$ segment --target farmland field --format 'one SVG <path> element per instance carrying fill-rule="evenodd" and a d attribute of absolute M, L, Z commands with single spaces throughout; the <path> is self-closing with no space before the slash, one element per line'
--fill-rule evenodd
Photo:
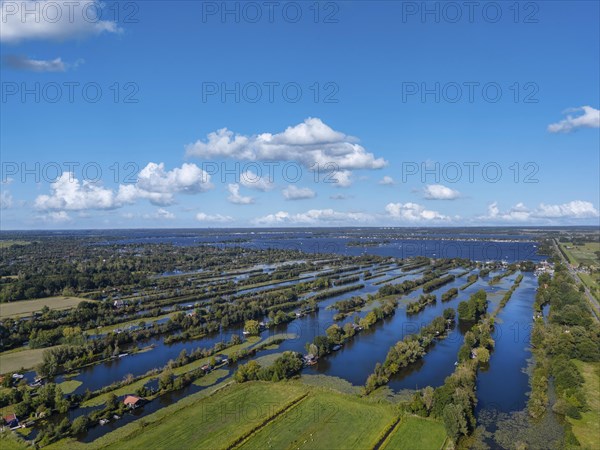
<path fill-rule="evenodd" d="M 308 398 L 294 408 L 267 425 L 252 436 L 239 447 L 244 449 L 287 448 L 300 448 L 304 449 L 319 448 L 339 448 L 340 442 L 347 448 L 373 448 L 381 434 L 394 419 L 394 412 L 391 406 L 377 403 L 370 403 L 353 396 L 348 396 L 325 390 L 310 390 Z"/>
<path fill-rule="evenodd" d="M 560 244 L 562 248 L 567 255 L 571 263 L 600 266 L 600 262 L 596 252 L 600 251 L 600 243 L 594 242 L 588 242 L 583 245 L 575 245 L 572 243 L 563 243 Z"/>
<path fill-rule="evenodd" d="M 446 433 L 443 424 L 427 419 L 412 416 L 404 418 L 400 424 L 386 442 L 383 448 L 391 450 L 411 449 L 436 450 L 441 448 L 446 438 Z"/>
<path fill-rule="evenodd" d="M 600 251 L 600 243 L 595 242 L 595 243 L 589 242 L 584 245 L 578 245 L 574 246 L 574 248 L 570 250 L 575 259 L 579 262 L 583 264 L 592 265 L 599 265 L 599 259 L 595 252 Z"/>
<path fill-rule="evenodd" d="M 178 411 L 159 422 L 133 433 L 126 438 L 126 446 L 131 449 L 142 448 L 164 449 L 173 448 L 186 448 L 192 443 L 195 448 L 224 448 L 239 437 L 255 428 L 271 415 L 304 395 L 305 391 L 300 386 L 289 384 L 249 383 L 245 385 L 233 385 L 213 396 L 201 400 L 195 404 Z M 117 442 L 107 448 L 123 448 L 123 442 Z"/>
<path fill-rule="evenodd" d="M 28 316 L 36 312 L 40 311 L 46 306 L 51 309 L 56 310 L 62 310 L 75 307 L 85 299 L 74 297 L 57 296 L 55 297 L 50 297 L 33 300 L 25 300 L 0 304 L 0 317 L 4 318 Z"/>
<path fill-rule="evenodd" d="M 22 368 L 29 369 L 34 367 L 42 361 L 44 351 L 51 347 L 35 349 L 29 349 L 17 351 L 11 351 L 0 354 L 0 373 L 9 373 L 18 371 Z"/>
<path fill-rule="evenodd" d="M 310 386 L 294 381 L 283 383 L 261 382 L 251 382 L 240 384 L 224 381 L 215 387 L 216 392 L 211 395 L 199 393 L 143 419 L 143 425 L 134 422 L 108 434 L 102 438 L 89 444 L 68 441 L 58 442 L 54 448 L 102 448 L 119 449 L 124 447 L 133 449 L 206 448 L 216 449 L 233 447 L 253 449 L 274 448 L 339 448 L 340 442 L 349 448 L 372 448 L 384 435 L 387 429 L 396 419 L 396 411 L 391 404 L 369 400 L 323 388 Z M 445 438 L 444 426 L 437 421 L 410 417 L 403 420 L 399 429 L 392 438 L 394 445 L 407 439 L 422 443 L 425 448 L 440 448 Z M 390 444 L 386 448 L 410 448 L 406 447 L 395 447 Z"/>
<path fill-rule="evenodd" d="M 595 271 L 590 274 L 586 273 L 577 273 L 582 282 L 587 286 L 594 297 L 600 300 L 600 284 L 598 283 L 599 273 L 596 271 L 600 270 L 600 260 L 596 253 L 600 250 L 600 243 L 596 242 L 587 242 L 583 245 L 575 245 L 572 243 L 562 243 L 560 244 L 568 259 L 571 264 L 589 266 L 593 268 L 595 267 Z"/>
<path fill-rule="evenodd" d="M 590 292 L 594 295 L 596 299 L 600 300 L 600 283 L 597 281 L 600 277 L 600 273 L 597 272 L 592 275 L 584 273 L 579 273 L 578 275 L 585 285 L 589 288 Z"/>
<path fill-rule="evenodd" d="M 0 249 L 4 248 L 8 248 L 17 245 L 28 245 L 32 243 L 28 241 L 18 240 L 1 240 L 0 243 Z"/>

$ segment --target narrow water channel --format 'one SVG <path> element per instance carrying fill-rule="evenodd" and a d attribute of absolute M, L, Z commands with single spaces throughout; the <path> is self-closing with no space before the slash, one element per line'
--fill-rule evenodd
<path fill-rule="evenodd" d="M 527 272 L 505 307 L 498 313 L 495 329 L 493 336 L 496 344 L 490 358 L 489 367 L 480 371 L 477 378 L 477 390 L 478 404 L 476 410 L 476 416 L 485 410 L 507 413 L 524 409 L 526 405 L 529 388 L 529 380 L 526 370 L 531 355 L 530 346 L 530 335 L 533 322 L 534 304 L 537 285 L 537 278 L 531 273 Z M 517 274 L 506 278 L 512 283 Z"/>

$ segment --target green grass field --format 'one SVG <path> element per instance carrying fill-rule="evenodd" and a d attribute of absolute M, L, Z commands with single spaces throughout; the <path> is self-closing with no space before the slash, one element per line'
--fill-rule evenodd
<path fill-rule="evenodd" d="M 227 369 L 222 368 L 220 369 L 216 369 L 211 372 L 205 376 L 194 381 L 193 384 L 199 386 L 205 387 L 210 386 L 218 382 L 222 378 L 226 377 L 231 372 Z"/>
<path fill-rule="evenodd" d="M 325 390 L 310 390 L 309 397 L 250 436 L 239 448 L 246 449 L 302 449 L 373 448 L 385 428 L 394 421 L 395 417 L 392 406 L 381 403 L 370 403 L 353 396 L 348 396 Z"/>
<path fill-rule="evenodd" d="M 0 432 L 0 448 L 3 450 L 19 450 L 32 449 L 20 440 L 19 442 L 12 431 L 6 431 L 4 432 Z"/>
<path fill-rule="evenodd" d="M 586 363 L 579 361 L 573 360 L 582 374 L 585 381 L 584 388 L 588 404 L 590 411 L 582 412 L 582 418 L 577 420 L 569 419 L 572 424 L 572 430 L 583 448 L 592 450 L 598 448 L 600 432 L 600 363 Z"/>
<path fill-rule="evenodd" d="M 32 243 L 28 241 L 16 240 L 0 240 L 0 249 L 3 248 L 8 248 L 14 245 L 28 245 Z"/>
<path fill-rule="evenodd" d="M 388 450 L 411 450 L 415 449 L 424 450 L 437 450 L 441 449 L 446 439 L 446 434 L 443 423 L 419 417 L 409 416 L 404 419 L 388 438 L 382 448 Z"/>
<path fill-rule="evenodd" d="M 593 276 L 585 273 L 579 273 L 578 275 L 582 281 L 588 288 L 592 294 L 596 299 L 600 301 L 600 283 L 597 281 L 600 276 L 600 273 L 595 273 Z"/>
<path fill-rule="evenodd" d="M 84 299 L 75 297 L 56 296 L 58 297 L 50 297 L 32 300 L 24 300 L 7 303 L 0 303 L 0 318 L 12 318 L 28 316 L 32 315 L 35 312 L 41 311 L 44 306 L 47 306 L 51 309 L 60 310 L 69 309 L 77 306 Z"/>
<path fill-rule="evenodd" d="M 43 352 L 50 348 L 56 348 L 57 346 L 51 347 L 36 349 L 26 349 L 18 351 L 10 351 L 0 354 L 0 373 L 13 373 L 20 370 L 21 368 L 30 369 L 42 362 L 43 358 Z"/>
<path fill-rule="evenodd" d="M 583 245 L 575 245 L 569 242 L 561 242 L 560 245 L 571 263 L 595 266 L 600 266 L 600 261 L 596 255 L 596 252 L 600 251 L 600 243 L 596 242 L 588 242 Z"/>
<path fill-rule="evenodd" d="M 588 266 L 595 267 L 597 271 L 600 267 L 600 261 L 596 253 L 596 252 L 600 251 L 600 243 L 593 243 L 589 242 L 584 245 L 573 245 L 573 243 L 560 243 L 561 247 L 567 256 L 570 263 L 577 266 L 581 264 Z M 582 282 L 587 286 L 594 297 L 600 301 L 600 283 L 597 282 L 600 275 L 598 272 L 594 272 L 590 275 L 585 273 L 577 273 Z"/>
<path fill-rule="evenodd" d="M 125 446 L 129 449 L 144 449 L 225 448 L 240 436 L 249 432 L 270 416 L 304 395 L 303 389 L 299 386 L 267 383 L 249 383 L 245 385 L 232 385 L 226 388 L 217 395 L 205 399 L 166 418 L 162 421 L 140 429 L 128 436 L 124 442 L 117 442 L 106 448 L 113 449 L 121 449 Z"/>
<path fill-rule="evenodd" d="M 66 439 L 49 446 L 58 449 L 154 449 L 244 448 L 251 449 L 304 449 L 373 448 L 397 418 L 397 411 L 392 404 L 340 393 L 328 388 L 306 385 L 300 380 L 274 383 L 268 382 L 252 382 L 237 384 L 228 379 L 120 428 L 88 444 Z M 444 427 L 441 423 L 426 419 L 407 417 L 386 441 L 386 448 L 440 449 L 445 439 Z"/>
<path fill-rule="evenodd" d="M 600 261 L 594 252 L 600 251 L 600 243 L 593 243 L 589 242 L 582 246 L 572 246 L 573 248 L 568 250 L 577 262 L 587 265 L 591 265 L 600 266 Z"/>
<path fill-rule="evenodd" d="M 67 380 L 58 384 L 64 394 L 70 394 L 74 392 L 82 383 L 81 381 L 73 380 Z"/>

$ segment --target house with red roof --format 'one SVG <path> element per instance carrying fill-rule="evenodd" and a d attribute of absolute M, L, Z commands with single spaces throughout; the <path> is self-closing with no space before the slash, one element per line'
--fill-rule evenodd
<path fill-rule="evenodd" d="M 12 429 L 19 428 L 20 426 L 17 416 L 14 414 L 10 414 L 8 415 L 3 417 L 4 422 L 8 428 Z"/>
<path fill-rule="evenodd" d="M 133 395 L 127 395 L 123 401 L 125 405 L 126 406 L 132 409 L 134 409 L 142 405 L 144 401 L 144 399 L 140 397 Z"/>

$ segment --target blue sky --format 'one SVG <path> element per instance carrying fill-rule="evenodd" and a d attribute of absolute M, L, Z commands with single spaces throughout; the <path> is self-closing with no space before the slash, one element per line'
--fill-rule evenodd
<path fill-rule="evenodd" d="M 481 2 L 471 11 L 459 2 L 274 2 L 272 11 L 262 2 L 229 2 L 223 15 L 223 2 L 74 2 L 71 12 L 63 2 L 3 1 L 1 39 L 2 115 L 0 126 L 2 157 L 2 229 L 81 228 L 388 225 L 405 226 L 598 224 L 600 147 L 599 3 L 589 2 Z"/>

